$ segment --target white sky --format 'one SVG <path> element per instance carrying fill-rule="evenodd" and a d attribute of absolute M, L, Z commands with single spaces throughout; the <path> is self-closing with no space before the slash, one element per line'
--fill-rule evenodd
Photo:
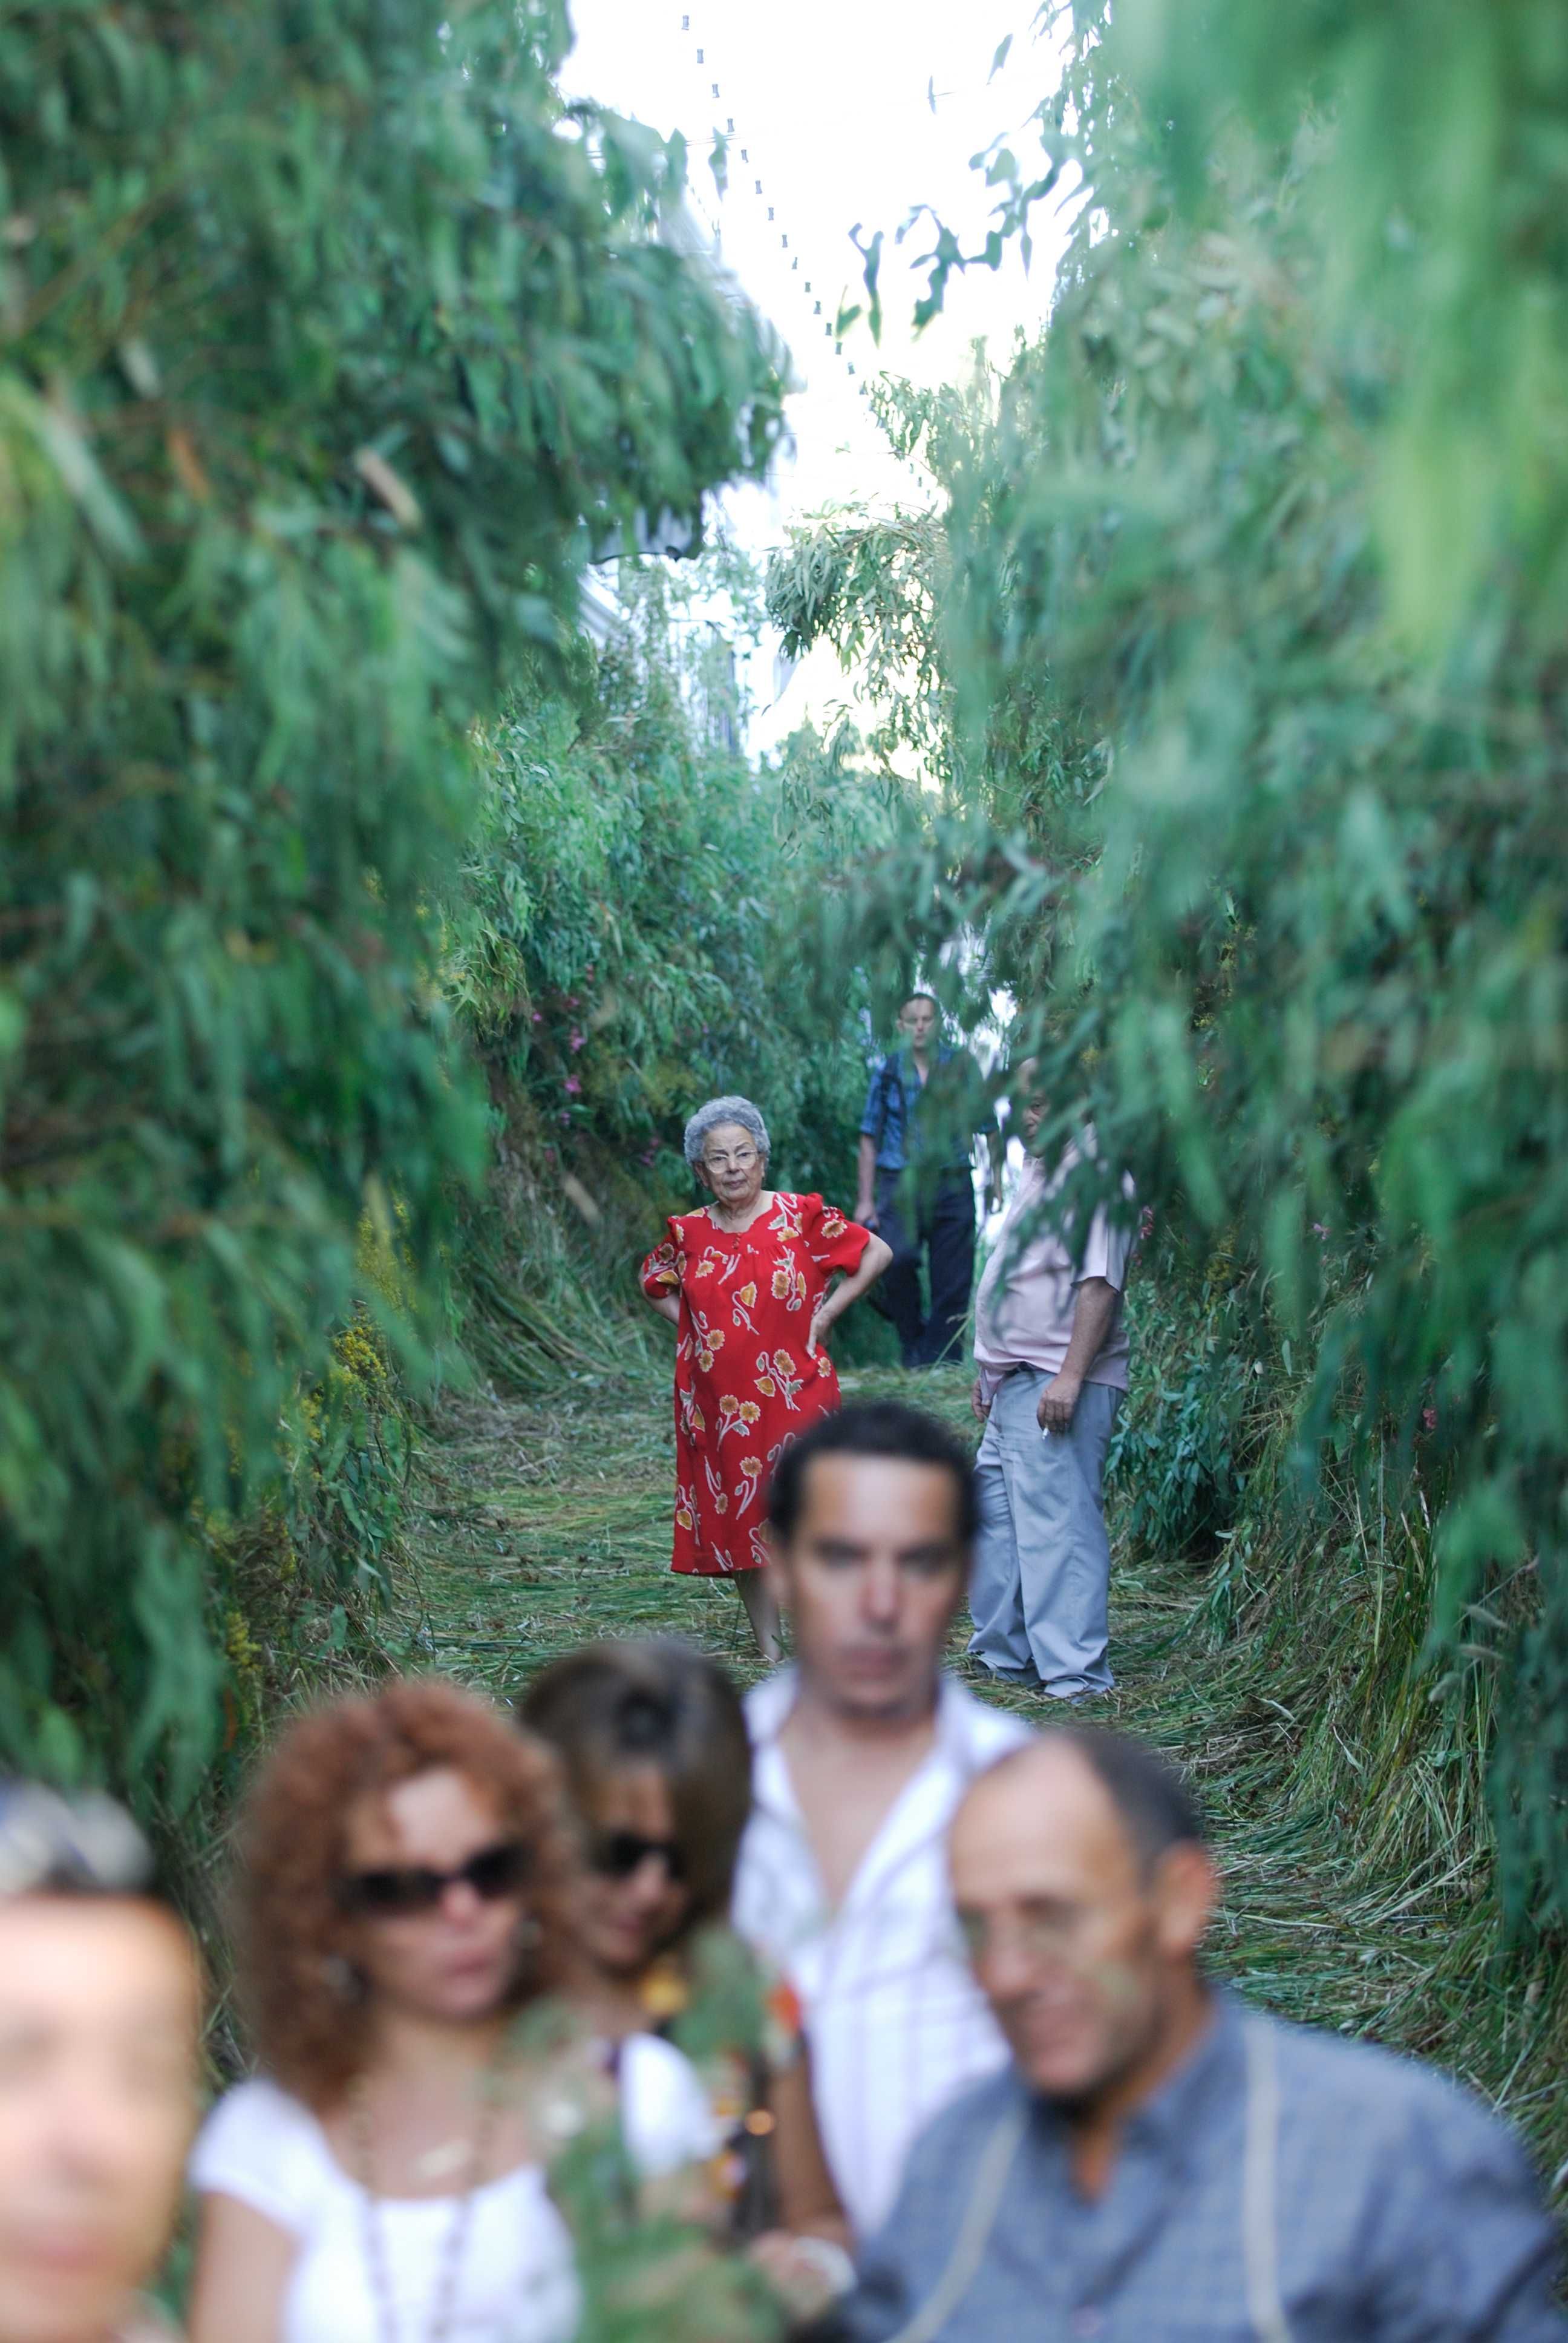
<path fill-rule="evenodd" d="M 694 204 L 718 235 L 723 262 L 789 347 L 801 387 L 789 404 L 793 451 L 779 466 L 772 494 L 727 498 L 733 533 L 757 554 L 778 541 L 784 525 L 837 502 L 921 498 L 920 485 L 894 457 L 857 387 L 881 367 L 928 383 L 963 375 L 976 336 L 1003 356 L 1016 327 L 1035 327 L 1043 319 L 1060 247 L 1043 211 L 1036 219 L 1034 267 L 1027 277 L 1011 245 L 1000 268 L 950 279 L 946 311 L 917 341 L 910 317 L 922 285 L 908 260 L 927 246 L 922 224 L 896 252 L 891 236 L 916 203 L 932 202 L 972 250 L 983 241 L 991 198 L 969 158 L 1006 135 L 1027 168 L 1040 152 L 1025 125 L 1058 76 L 1053 55 L 1031 32 L 1036 0 L 795 0 L 781 9 L 733 0 L 574 0 L 577 45 L 562 79 L 567 89 L 688 139 Z M 845 292 L 859 298 L 859 261 L 849 235 L 885 229 L 882 287 L 885 324 L 879 354 L 862 321 L 846 337 L 841 359 L 821 330 Z M 763 719 L 753 744 L 762 747 L 846 692 L 831 656 L 819 652 L 798 675 L 773 722 Z M 720 202 L 707 162 L 714 133 L 731 123 L 729 195 Z M 988 81 L 997 45 L 1010 33 L 1013 46 L 1002 69 Z"/>

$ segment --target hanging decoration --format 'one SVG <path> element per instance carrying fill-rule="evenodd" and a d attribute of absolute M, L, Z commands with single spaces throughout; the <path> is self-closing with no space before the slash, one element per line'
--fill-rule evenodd
<path fill-rule="evenodd" d="M 843 342 L 835 318 L 824 319 L 823 337 L 831 342 L 835 357 L 845 367 L 845 380 L 852 382 L 859 398 L 869 399 L 869 386 L 865 378 L 858 378 L 854 362 L 844 357 Z M 809 277 L 802 281 L 802 294 L 811 300 L 811 317 L 823 317 L 823 298 L 815 295 L 813 282 Z M 799 253 L 792 251 L 789 232 L 780 229 L 779 250 L 791 252 L 790 274 L 799 273 Z M 765 179 L 753 167 L 752 177 L 754 198 L 766 200 Z M 726 113 L 723 138 L 733 138 L 736 134 L 736 116 Z M 692 31 L 692 11 L 682 11 L 679 25 L 683 35 Z M 777 198 L 766 204 L 766 221 L 777 226 Z M 709 77 L 710 98 L 717 103 L 721 96 L 721 83 Z M 695 61 L 699 66 L 706 64 L 706 43 L 695 45 Z M 920 478 L 908 458 L 900 454 L 899 459 L 913 480 Z M 751 161 L 749 144 L 739 147 L 740 163 L 749 166 Z M 716 145 L 721 136 L 716 126 L 713 135 Z"/>

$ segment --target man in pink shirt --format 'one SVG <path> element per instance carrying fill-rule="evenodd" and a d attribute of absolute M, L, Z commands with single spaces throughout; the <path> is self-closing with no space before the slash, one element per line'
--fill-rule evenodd
<path fill-rule="evenodd" d="M 1122 1295 L 1133 1232 L 1097 1212 L 1081 1249 L 1050 1227 L 1048 1203 L 1081 1155 L 1071 1147 L 1053 1172 L 1031 1154 L 1004 1219 L 976 1296 L 974 1413 L 986 1427 L 976 1465 L 981 1513 L 970 1597 L 975 1632 L 968 1649 L 994 1674 L 1041 1688 L 1051 1697 L 1073 1701 L 1108 1691 L 1113 1682 L 1107 1657 L 1110 1554 L 1103 1520 L 1102 1473 L 1120 1400 L 1127 1386 L 1129 1346 L 1122 1321 Z M 1024 1137 L 1031 1146 L 1042 1121 L 1043 1104 L 1036 1098 L 1022 1108 Z M 1020 1091 L 1027 1098 L 1036 1071 L 1031 1061 L 1020 1068 Z"/>

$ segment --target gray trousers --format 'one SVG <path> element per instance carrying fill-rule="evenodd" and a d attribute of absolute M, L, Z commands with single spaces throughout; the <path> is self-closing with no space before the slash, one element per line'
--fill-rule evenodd
<path fill-rule="evenodd" d="M 1107 1384 L 1084 1383 L 1069 1432 L 1043 1433 L 1037 1420 L 1037 1402 L 1050 1378 L 1041 1371 L 1022 1367 L 1007 1375 L 997 1392 L 976 1463 L 981 1515 L 970 1600 L 975 1631 L 968 1651 L 997 1673 L 1039 1682 L 1049 1694 L 1064 1698 L 1110 1689 L 1113 1681 L 1107 1659 L 1110 1554 L 1103 1517 L 1101 1476 L 1121 1393 Z"/>

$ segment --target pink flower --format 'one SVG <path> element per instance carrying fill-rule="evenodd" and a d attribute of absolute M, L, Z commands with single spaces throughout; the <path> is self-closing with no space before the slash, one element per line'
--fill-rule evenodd
<path fill-rule="evenodd" d="M 1330 1232 L 1325 1224 L 1315 1222 L 1311 1224 L 1312 1233 L 1321 1238 L 1326 1238 Z"/>
<path fill-rule="evenodd" d="M 1438 1415 L 1435 1407 L 1428 1406 L 1422 1409 L 1422 1423 L 1425 1429 L 1430 1433 L 1437 1428 Z"/>
<path fill-rule="evenodd" d="M 568 1094 L 573 1096 L 579 1095 L 581 1091 L 581 1083 L 578 1078 L 574 1074 L 567 1077 L 564 1087 Z"/>
<path fill-rule="evenodd" d="M 543 1022 L 543 1013 L 537 1010 L 532 1013 L 532 1023 L 536 1026 Z"/>
<path fill-rule="evenodd" d="M 586 1037 L 579 1031 L 574 1031 L 569 1037 L 569 1046 L 574 1052 L 578 1051 L 585 1046 Z"/>

